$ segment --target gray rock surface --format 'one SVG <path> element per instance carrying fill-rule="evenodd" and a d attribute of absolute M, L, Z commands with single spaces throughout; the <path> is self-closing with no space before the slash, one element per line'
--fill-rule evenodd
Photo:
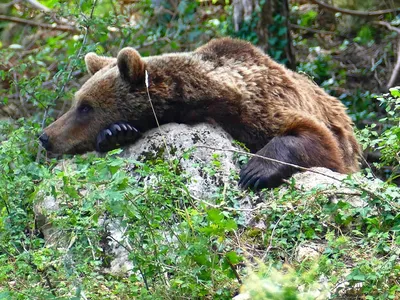
<path fill-rule="evenodd" d="M 150 159 L 161 155 L 166 159 L 179 159 L 182 170 L 191 176 L 191 181 L 188 186 L 188 189 L 194 197 L 205 199 L 209 198 L 216 190 L 218 186 L 222 186 L 226 183 L 231 172 L 236 172 L 239 170 L 233 159 L 234 152 L 216 151 L 210 148 L 229 149 L 241 149 L 232 143 L 233 139 L 221 127 L 206 123 L 202 123 L 191 126 L 183 124 L 170 123 L 149 131 L 138 141 L 134 144 L 124 149 L 122 156 L 137 159 Z M 221 167 L 217 173 L 212 176 L 201 170 L 206 166 L 212 165 L 212 161 L 215 154 L 218 154 L 218 159 L 221 163 Z M 190 158 L 186 160 L 181 159 L 184 153 L 194 148 Z"/>
<path fill-rule="evenodd" d="M 298 189 L 306 191 L 314 189 L 323 189 L 325 194 L 329 194 L 331 202 L 337 203 L 340 200 L 350 203 L 354 207 L 363 207 L 368 204 L 360 198 L 361 195 L 360 190 L 356 190 L 349 187 L 344 181 L 348 176 L 348 175 L 335 172 L 325 168 L 312 168 L 310 171 L 298 173 L 292 176 L 295 181 L 295 185 Z M 365 179 L 357 175 L 352 175 L 353 179 L 361 183 L 366 181 Z M 380 181 L 378 178 L 376 181 Z"/>

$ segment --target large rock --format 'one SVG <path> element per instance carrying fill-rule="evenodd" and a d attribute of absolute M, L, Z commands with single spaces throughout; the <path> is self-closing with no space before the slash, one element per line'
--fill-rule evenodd
<path fill-rule="evenodd" d="M 221 127 L 205 123 L 201 123 L 193 126 L 182 124 L 170 123 L 149 131 L 138 141 L 134 144 L 124 149 L 122 156 L 139 160 L 151 159 L 161 156 L 167 159 L 179 159 L 182 171 L 192 176 L 187 188 L 195 198 L 209 199 L 219 186 L 223 186 L 228 180 L 229 175 L 233 172 L 238 172 L 238 167 L 235 163 L 233 157 L 234 153 L 230 151 L 217 151 L 213 149 L 233 149 L 240 150 L 238 146 L 234 145 L 231 136 L 224 131 Z M 221 166 L 216 174 L 210 175 L 202 170 L 207 166 L 211 166 L 215 155 L 218 154 L 218 160 Z M 183 154 L 193 149 L 189 159 L 182 159 Z"/>
<path fill-rule="evenodd" d="M 162 157 L 168 159 L 173 158 L 179 159 L 182 172 L 192 175 L 187 187 L 194 199 L 209 201 L 217 189 L 225 185 L 232 189 L 238 189 L 236 182 L 232 182 L 230 174 L 237 173 L 239 169 L 237 165 L 232 151 L 218 151 L 214 149 L 240 149 L 234 144 L 232 139 L 223 129 L 214 125 L 202 123 L 192 126 L 181 124 L 168 124 L 152 130 L 144 134 L 142 138 L 132 145 L 125 148 L 121 155 L 127 158 L 149 160 Z M 332 193 L 332 201 L 337 201 L 334 195 L 339 192 L 342 201 L 348 201 L 355 206 L 366 205 L 361 200 L 359 194 L 348 189 L 342 182 L 346 175 L 336 173 L 323 168 L 316 168 L 309 171 L 294 175 L 296 186 L 300 189 L 310 190 L 316 188 L 330 189 Z M 107 271 L 116 274 L 127 273 L 132 267 L 132 263 L 128 258 L 128 251 L 120 246 L 125 244 L 125 237 L 122 230 L 117 223 L 102 219 L 102 224 L 108 224 L 108 233 L 112 236 L 107 247 L 108 255 L 114 257 Z M 264 201 L 267 197 L 270 204 L 274 193 L 264 192 L 256 194 L 243 193 L 243 198 L 239 202 L 245 218 L 244 225 L 263 231 L 267 228 L 265 223 L 256 215 L 262 208 Z M 37 218 L 47 241 L 54 244 L 55 234 L 45 215 L 59 209 L 59 204 L 56 199 L 46 196 L 34 206 Z M 309 245 L 300 245 L 297 251 L 297 259 L 302 260 L 320 255 L 322 245 L 315 245 L 311 251 Z M 204 167 L 211 166 L 215 157 L 217 152 L 220 166 L 217 172 L 210 174 L 204 171 Z M 184 153 L 193 149 L 188 159 L 181 159 Z M 284 186 L 281 191 L 285 191 Z M 84 197 L 84 193 L 80 194 Z"/>

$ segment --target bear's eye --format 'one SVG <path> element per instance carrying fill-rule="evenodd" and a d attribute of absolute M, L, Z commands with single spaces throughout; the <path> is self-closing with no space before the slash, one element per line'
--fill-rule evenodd
<path fill-rule="evenodd" d="M 81 104 L 78 108 L 78 112 L 82 114 L 86 114 L 90 112 L 93 108 L 90 105 L 86 104 Z"/>

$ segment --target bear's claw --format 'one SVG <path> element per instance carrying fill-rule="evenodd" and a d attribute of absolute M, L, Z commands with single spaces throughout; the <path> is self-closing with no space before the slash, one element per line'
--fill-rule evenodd
<path fill-rule="evenodd" d="M 101 130 L 97 136 L 96 143 L 96 151 L 101 152 L 106 152 L 128 144 L 132 143 L 138 139 L 141 135 L 137 129 L 126 122 L 116 122 L 118 123 L 111 124 L 108 128 Z"/>
<path fill-rule="evenodd" d="M 261 159 L 263 158 L 254 157 L 241 169 L 240 174 L 239 186 L 244 189 L 249 188 L 255 190 L 259 190 L 265 188 L 273 188 L 278 186 L 282 183 L 284 178 L 286 177 L 278 164 L 268 161 Z"/>

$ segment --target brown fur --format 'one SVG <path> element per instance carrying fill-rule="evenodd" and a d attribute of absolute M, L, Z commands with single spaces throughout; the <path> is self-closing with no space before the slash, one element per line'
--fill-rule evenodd
<path fill-rule="evenodd" d="M 146 90 L 144 74 L 146 69 L 149 75 L 149 90 L 157 116 L 161 124 L 172 122 L 191 123 L 205 121 L 211 121 L 219 124 L 236 139 L 246 144 L 253 152 L 262 150 L 275 136 L 274 147 L 285 147 L 285 143 L 299 143 L 299 149 L 293 149 L 298 162 L 305 166 L 323 166 L 345 173 L 353 172 L 358 170 L 359 147 L 353 133 L 352 123 L 343 104 L 335 98 L 330 96 L 306 77 L 291 71 L 274 61 L 257 48 L 246 42 L 227 38 L 213 40 L 193 52 L 172 54 L 143 58 L 133 49 L 127 48 L 120 51 L 117 59 L 99 57 L 94 54 L 88 54 L 85 58 L 87 67 L 92 76 L 76 94 L 74 104 L 68 113 L 44 130 L 48 136 L 51 150 L 57 153 L 75 153 L 93 150 L 97 133 L 112 123 L 122 120 L 127 121 L 143 132 L 156 126 Z M 89 105 L 93 108 L 89 114 L 83 115 L 79 113 L 81 105 Z M 292 135 L 293 139 L 278 139 Z M 267 151 L 272 151 L 272 143 Z"/>

